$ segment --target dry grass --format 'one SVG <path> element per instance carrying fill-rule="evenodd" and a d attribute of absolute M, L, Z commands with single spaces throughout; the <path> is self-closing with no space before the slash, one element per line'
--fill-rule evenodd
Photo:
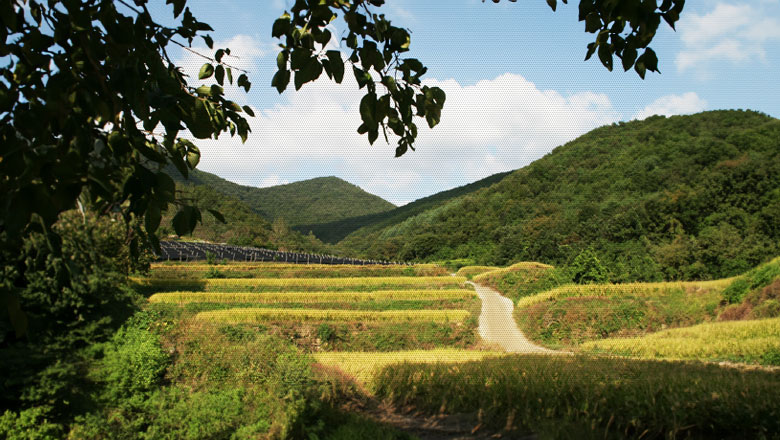
<path fill-rule="evenodd" d="M 378 311 L 345 310 L 299 309 L 236 308 L 232 309 L 201 312 L 196 315 L 195 319 L 205 321 L 223 323 L 243 323 L 293 321 L 305 321 L 378 322 L 417 322 L 421 321 L 447 323 L 452 322 L 463 322 L 470 316 L 470 312 L 463 310 L 400 310 Z"/>
<path fill-rule="evenodd" d="M 399 290 L 364 292 L 330 292 L 324 291 L 302 292 L 266 292 L 262 293 L 242 292 L 198 292 L 186 291 L 158 293 L 151 296 L 148 302 L 155 303 L 259 303 L 263 304 L 278 303 L 315 303 L 338 302 L 354 302 L 392 300 L 453 300 L 474 298 L 475 294 L 473 290 Z"/>
<path fill-rule="evenodd" d="M 531 296 L 520 298 L 516 304 L 518 308 L 524 308 L 541 303 L 567 297 L 609 297 L 638 296 L 645 297 L 664 296 L 671 290 L 682 290 L 687 292 L 701 290 L 723 289 L 731 283 L 732 279 L 721 279 L 710 281 L 676 282 L 637 283 L 615 284 L 595 284 L 579 285 L 571 284 L 562 286 Z"/>
<path fill-rule="evenodd" d="M 455 349 L 437 349 L 433 350 L 419 350 L 388 352 L 323 352 L 313 355 L 318 363 L 330 367 L 335 367 L 352 377 L 365 386 L 370 386 L 374 375 L 389 365 L 405 363 L 423 364 L 440 363 L 456 363 L 480 360 L 490 358 L 503 356 L 507 353 L 491 351 L 475 351 Z"/>
<path fill-rule="evenodd" d="M 730 360 L 765 363 L 769 364 L 780 363 L 780 318 L 756 320 L 705 323 L 689 327 L 665 330 L 639 338 L 614 338 L 584 343 L 581 347 L 583 350 L 619 354 L 643 358 L 669 359 Z"/>

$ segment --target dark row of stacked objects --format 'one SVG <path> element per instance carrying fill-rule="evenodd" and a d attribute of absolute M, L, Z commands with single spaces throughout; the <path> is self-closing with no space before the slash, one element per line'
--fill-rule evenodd
<path fill-rule="evenodd" d="M 371 260 L 365 260 L 326 255 L 278 251 L 251 247 L 212 243 L 194 242 L 160 241 L 161 253 L 157 255 L 158 261 L 198 261 L 207 260 L 210 254 L 216 260 L 222 260 L 252 262 L 282 262 L 298 264 L 337 264 L 360 265 L 380 265 L 403 264 L 395 262 Z"/>

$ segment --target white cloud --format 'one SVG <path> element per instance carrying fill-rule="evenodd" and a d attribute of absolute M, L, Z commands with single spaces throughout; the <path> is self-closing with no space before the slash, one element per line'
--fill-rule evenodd
<path fill-rule="evenodd" d="M 669 95 L 661 97 L 657 99 L 635 115 L 632 119 L 637 119 L 641 120 L 654 115 L 658 115 L 667 116 L 696 113 L 705 110 L 707 106 L 707 102 L 701 98 L 694 92 L 688 92 L 682 95 Z"/>
<path fill-rule="evenodd" d="M 252 36 L 238 34 L 226 41 L 215 41 L 212 49 L 207 48 L 204 44 L 193 46 L 191 50 L 212 58 L 217 49 L 230 48 L 230 55 L 226 55 L 222 58 L 222 62 L 233 67 L 250 73 L 250 77 L 259 70 L 259 60 L 275 51 L 275 46 L 271 43 L 265 43 Z M 189 51 L 182 50 L 179 58 L 174 60 L 175 64 L 183 69 L 184 73 L 189 76 L 188 83 L 192 86 L 198 87 L 203 84 L 215 84 L 214 77 L 202 81 L 198 79 L 198 74 L 202 65 L 209 61 Z M 242 72 L 233 69 L 234 85 L 230 85 L 225 78 L 224 88 L 226 97 L 243 105 L 247 103 L 247 96 L 243 88 L 239 88 L 235 83 Z"/>
<path fill-rule="evenodd" d="M 288 180 L 280 178 L 278 175 L 273 175 L 263 178 L 257 185 L 258 187 L 263 188 L 281 185 L 284 185 L 290 183 Z"/>
<path fill-rule="evenodd" d="M 245 184 L 261 185 L 268 176 L 293 181 L 321 176 L 336 175 L 394 203 L 400 204 L 485 177 L 497 172 L 520 168 L 562 144 L 596 127 L 616 121 L 619 117 L 606 95 L 587 92 L 565 96 L 553 90 L 541 90 L 520 75 L 506 74 L 465 87 L 454 80 L 426 82 L 446 90 L 447 98 L 441 123 L 431 131 L 422 119 L 417 121 L 420 130 L 415 149 L 400 158 L 394 158 L 395 143 L 391 137 L 389 146 L 382 137 L 372 146 L 356 130 L 360 123 L 358 107 L 364 90 L 358 90 L 353 77 L 347 74 L 343 84 L 337 86 L 324 78 L 306 85 L 299 92 L 285 93 L 286 102 L 256 112 L 257 117 L 249 119 L 253 131 L 245 145 L 236 138 L 224 137 L 217 141 L 210 140 L 197 142 L 203 153 L 201 168 Z"/>
<path fill-rule="evenodd" d="M 684 48 L 676 57 L 676 64 L 679 71 L 693 69 L 702 64 L 723 61 L 734 63 L 742 63 L 767 60 L 764 44 L 780 40 L 780 20 L 774 17 L 766 16 L 765 8 L 746 4 L 732 4 L 718 3 L 712 11 L 704 15 L 684 14 L 678 24 L 678 28 Z"/>

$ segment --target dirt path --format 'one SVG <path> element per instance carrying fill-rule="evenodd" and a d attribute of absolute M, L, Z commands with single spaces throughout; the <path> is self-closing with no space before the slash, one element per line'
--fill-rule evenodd
<path fill-rule="evenodd" d="M 493 289 L 470 282 L 467 282 L 473 286 L 482 302 L 482 307 L 479 319 L 479 334 L 486 342 L 498 345 L 508 352 L 519 353 L 553 353 L 554 351 L 535 345 L 519 330 L 513 317 L 514 304 L 511 300 L 501 295 Z"/>

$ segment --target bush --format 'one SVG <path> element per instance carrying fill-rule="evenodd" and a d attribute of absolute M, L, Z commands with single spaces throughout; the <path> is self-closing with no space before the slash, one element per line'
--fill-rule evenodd
<path fill-rule="evenodd" d="M 597 257 L 594 251 L 590 249 L 586 249 L 576 256 L 570 267 L 573 281 L 579 284 L 597 284 L 609 282 L 609 271 L 600 261 Z"/>
<path fill-rule="evenodd" d="M 9 440 L 38 440 L 58 438 L 61 436 L 62 427 L 53 423 L 48 420 L 46 407 L 34 407 L 17 413 L 10 411 L 6 411 L 0 418 L 0 437 Z"/>
<path fill-rule="evenodd" d="M 774 299 L 770 299 L 765 301 L 754 308 L 751 313 L 751 317 L 755 319 L 766 318 L 771 318 L 780 316 L 780 301 Z"/>
<path fill-rule="evenodd" d="M 148 393 L 158 386 L 169 363 L 169 356 L 164 351 L 157 335 L 149 331 L 144 324 L 144 316 L 138 316 L 130 323 L 120 329 L 106 346 L 104 357 L 101 361 L 98 374 L 106 384 L 105 392 L 110 399 L 114 401 L 136 394 Z"/>

